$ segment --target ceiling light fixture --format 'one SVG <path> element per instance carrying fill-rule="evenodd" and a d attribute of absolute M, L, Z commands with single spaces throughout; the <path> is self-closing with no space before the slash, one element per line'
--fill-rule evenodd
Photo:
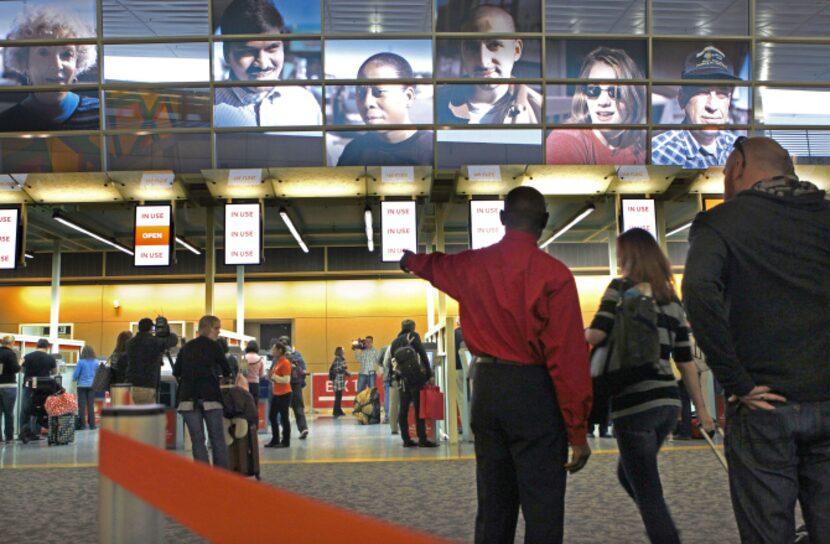
<path fill-rule="evenodd" d="M 692 222 L 690 221 L 689 223 L 683 224 L 672 229 L 668 232 L 666 233 L 666 237 L 668 237 L 683 231 L 684 230 L 688 229 L 692 226 Z"/>
<path fill-rule="evenodd" d="M 29 259 L 33 259 L 35 258 L 33 254 L 29 252 L 25 252 L 24 255 L 25 258 Z"/>
<path fill-rule="evenodd" d="M 175 241 L 186 249 L 193 253 L 197 255 L 201 255 L 201 251 L 192 244 L 182 237 L 176 235 Z"/>
<path fill-rule="evenodd" d="M 129 255 L 133 256 L 134 252 L 130 249 L 114 240 L 81 226 L 73 221 L 65 217 L 60 210 L 56 210 L 53 214 L 53 219 L 66 226 L 93 238 Z"/>
<path fill-rule="evenodd" d="M 586 217 L 595 211 L 595 207 L 593 204 L 589 204 L 573 217 L 565 223 L 565 225 L 555 230 L 551 237 L 546 240 L 540 245 L 540 249 L 544 249 L 558 238 L 563 235 Z"/>
<path fill-rule="evenodd" d="M 288 229 L 304 253 L 310 253 L 308 248 L 287 212 L 286 208 L 283 207 L 279 209 L 279 214 Z"/>
<path fill-rule="evenodd" d="M 365 232 L 367 239 L 367 245 L 369 252 L 373 252 L 374 250 L 373 216 L 371 208 L 368 204 L 364 211 L 364 216 Z"/>

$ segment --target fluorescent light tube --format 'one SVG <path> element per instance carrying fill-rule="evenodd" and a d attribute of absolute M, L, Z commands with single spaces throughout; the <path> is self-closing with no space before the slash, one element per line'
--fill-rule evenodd
<path fill-rule="evenodd" d="M 64 225 L 106 244 L 118 250 L 133 256 L 134 252 L 128 248 L 116 242 L 77 224 L 61 215 L 59 211 L 55 211 L 53 215 L 53 219 Z"/>
<path fill-rule="evenodd" d="M 310 252 L 306 244 L 297 230 L 293 222 L 287 212 L 286 208 L 280 208 L 279 214 L 288 229 L 297 242 L 303 252 L 308 253 Z"/>
<path fill-rule="evenodd" d="M 374 244 L 373 237 L 374 239 L 373 226 L 373 217 L 371 208 L 367 205 L 364 211 L 364 216 L 365 232 L 367 239 L 367 245 L 369 252 L 374 252 Z"/>
<path fill-rule="evenodd" d="M 197 255 L 201 255 L 201 251 L 197 248 L 191 244 L 182 237 L 176 236 L 175 241 L 186 249 Z"/>
<path fill-rule="evenodd" d="M 571 220 L 567 224 L 555 231 L 553 235 L 546 240 L 540 245 L 540 249 L 544 249 L 558 238 L 563 235 L 586 217 L 595 211 L 595 206 L 591 204 L 580 212 Z"/>

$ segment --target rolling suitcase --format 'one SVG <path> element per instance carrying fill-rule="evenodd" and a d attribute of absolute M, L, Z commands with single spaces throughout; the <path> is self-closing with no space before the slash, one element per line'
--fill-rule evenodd
<path fill-rule="evenodd" d="M 230 470 L 237 472 L 245 476 L 253 476 L 260 481 L 260 464 L 257 431 L 256 426 L 250 426 L 247 435 L 242 438 L 234 438 L 233 442 L 228 446 L 229 450 L 229 464 Z"/>

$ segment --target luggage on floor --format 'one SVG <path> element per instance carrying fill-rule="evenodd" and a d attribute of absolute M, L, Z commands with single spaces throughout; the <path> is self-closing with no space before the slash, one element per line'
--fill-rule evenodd
<path fill-rule="evenodd" d="M 378 424 L 380 421 L 380 408 L 379 395 L 376 388 L 366 388 L 355 396 L 353 412 L 359 423 L 364 425 L 369 424 Z"/>
<path fill-rule="evenodd" d="M 56 416 L 66 414 L 75 414 L 78 410 L 77 400 L 74 394 L 68 393 L 61 386 L 57 392 L 49 396 L 45 401 L 45 410 L 48 416 Z"/>
<path fill-rule="evenodd" d="M 48 445 L 65 445 L 73 442 L 75 433 L 75 413 L 68 413 L 55 416 L 48 416 Z"/>
<path fill-rule="evenodd" d="M 244 437 L 240 438 L 234 438 L 232 442 L 228 447 L 229 451 L 229 469 L 245 476 L 253 476 L 260 481 L 260 464 L 258 444 L 257 430 L 256 426 L 249 426 L 248 431 Z"/>

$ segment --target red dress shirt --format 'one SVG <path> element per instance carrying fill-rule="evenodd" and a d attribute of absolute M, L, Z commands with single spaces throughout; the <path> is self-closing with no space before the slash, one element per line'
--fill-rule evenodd
<path fill-rule="evenodd" d="M 459 302 L 465 343 L 473 355 L 486 355 L 520 363 L 546 365 L 553 383 L 571 444 L 582 445 L 586 443 L 587 419 L 590 411 L 592 391 L 586 346 L 578 296 L 573 275 L 564 264 L 539 249 L 533 236 L 521 231 L 509 230 L 501 241 L 486 248 L 449 255 L 438 252 L 427 254 L 408 254 L 405 264 L 410 271 L 427 280 Z"/>

